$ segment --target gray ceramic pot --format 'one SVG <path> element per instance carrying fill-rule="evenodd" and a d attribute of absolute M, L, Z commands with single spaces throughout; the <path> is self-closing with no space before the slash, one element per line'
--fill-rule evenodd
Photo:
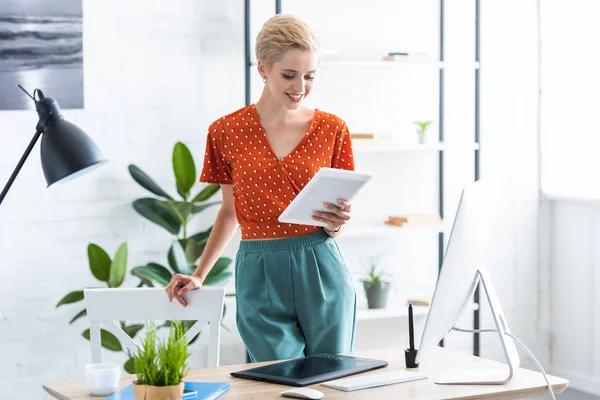
<path fill-rule="evenodd" d="M 365 282 L 363 282 L 364 287 L 366 294 L 369 308 L 372 309 L 385 308 L 387 303 L 388 294 L 391 284 L 390 282 L 386 282 L 379 284 L 372 284 Z"/>

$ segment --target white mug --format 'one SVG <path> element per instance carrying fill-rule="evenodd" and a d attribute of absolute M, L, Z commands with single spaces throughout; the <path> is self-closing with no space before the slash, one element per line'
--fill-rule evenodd
<path fill-rule="evenodd" d="M 121 373 L 119 365 L 108 363 L 97 363 L 95 364 L 88 364 L 85 368 L 85 374 L 87 387 L 90 394 L 98 396 L 105 396 L 113 394 L 118 390 Z"/>

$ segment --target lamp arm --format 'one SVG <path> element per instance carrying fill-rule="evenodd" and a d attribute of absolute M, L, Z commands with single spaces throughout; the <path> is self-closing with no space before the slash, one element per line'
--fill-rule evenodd
<path fill-rule="evenodd" d="M 38 128 L 35 134 L 29 144 L 20 160 L 4 188 L 0 194 L 0 204 L 1 204 L 25 162 L 43 131 L 43 128 Z"/>

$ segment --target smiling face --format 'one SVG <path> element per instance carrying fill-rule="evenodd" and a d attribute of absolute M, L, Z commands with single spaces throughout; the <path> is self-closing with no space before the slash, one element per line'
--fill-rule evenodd
<path fill-rule="evenodd" d="M 258 68 L 261 75 L 266 81 L 266 87 L 272 99 L 284 107 L 291 110 L 295 110 L 299 108 L 301 103 L 308 95 L 311 91 L 319 61 L 318 53 L 314 50 L 308 50 L 292 49 L 285 52 L 281 60 L 274 62 L 270 68 L 259 60 Z"/>

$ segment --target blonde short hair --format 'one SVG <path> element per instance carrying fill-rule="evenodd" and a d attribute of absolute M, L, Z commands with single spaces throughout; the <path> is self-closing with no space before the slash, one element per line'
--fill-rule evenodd
<path fill-rule="evenodd" d="M 257 37 L 255 50 L 257 59 L 262 61 L 268 69 L 272 67 L 273 63 L 280 61 L 288 50 L 294 49 L 307 50 L 313 50 L 317 51 L 319 46 L 311 27 L 299 18 L 293 15 L 279 14 L 270 18 L 263 26 Z"/>

